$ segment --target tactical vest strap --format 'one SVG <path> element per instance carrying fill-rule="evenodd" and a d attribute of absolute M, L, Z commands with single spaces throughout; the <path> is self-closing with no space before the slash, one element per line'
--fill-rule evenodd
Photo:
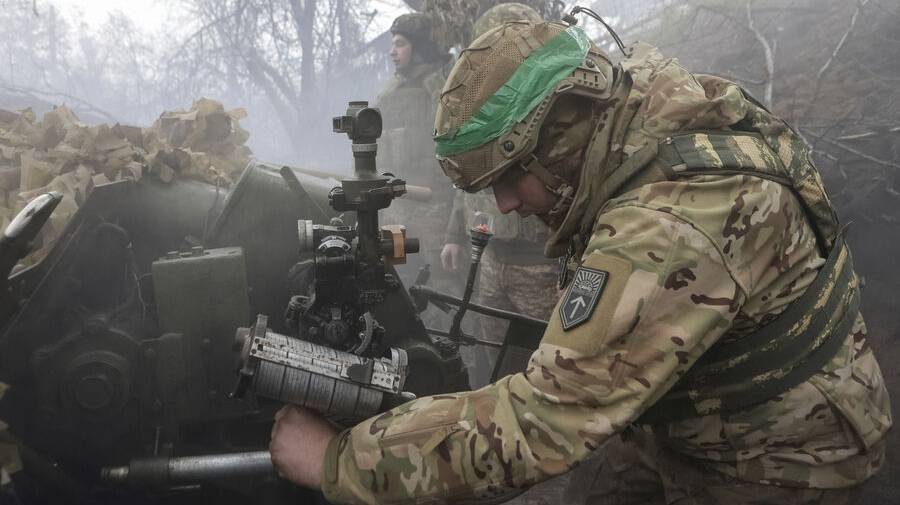
<path fill-rule="evenodd" d="M 650 408 L 640 419 L 641 423 L 668 422 L 715 413 L 728 413 L 766 401 L 802 383 L 819 370 L 837 353 L 857 317 L 859 306 L 859 294 L 849 250 L 839 236 L 828 254 L 828 258 L 811 285 L 778 316 L 754 332 L 734 340 L 720 340 L 695 363 L 667 394 Z M 718 132 L 688 134 L 664 140 L 659 146 L 659 159 L 671 167 L 676 176 L 744 174 L 773 180 L 794 190 L 791 179 L 778 172 L 782 164 L 758 135 L 744 133 Z"/>
<path fill-rule="evenodd" d="M 707 175 L 723 175 L 746 174 L 769 179 L 789 187 L 793 186 L 791 179 L 783 174 L 782 163 L 758 134 L 743 132 L 710 132 L 688 134 L 667 138 L 659 145 L 659 158 L 671 167 L 676 176 Z"/>
<path fill-rule="evenodd" d="M 666 138 L 659 145 L 659 159 L 663 165 L 669 165 L 675 177 L 687 177 L 697 175 L 747 175 L 767 179 L 783 185 L 793 192 L 810 221 L 822 255 L 826 256 L 829 250 L 828 246 L 832 241 L 818 225 L 819 221 L 810 207 L 808 199 L 810 195 L 797 185 L 789 176 L 781 160 L 758 133 L 710 131 L 685 134 Z"/>
<path fill-rule="evenodd" d="M 720 412 L 728 413 L 768 400 L 802 383 L 824 366 L 838 351 L 857 317 L 859 306 L 859 292 L 854 279 L 852 261 L 843 239 L 839 239 L 815 280 L 798 299 L 791 303 L 784 312 L 758 330 L 732 342 L 719 342 L 703 355 L 667 394 L 641 417 L 640 422 L 672 421 Z"/>
<path fill-rule="evenodd" d="M 549 212 L 550 216 L 568 209 L 571 204 L 575 191 L 573 187 L 560 177 L 553 173 L 541 164 L 537 156 L 531 153 L 530 158 L 520 164 L 521 168 L 526 172 L 531 173 L 537 177 L 544 185 L 546 189 L 557 196 L 558 200 L 554 206 Z"/>

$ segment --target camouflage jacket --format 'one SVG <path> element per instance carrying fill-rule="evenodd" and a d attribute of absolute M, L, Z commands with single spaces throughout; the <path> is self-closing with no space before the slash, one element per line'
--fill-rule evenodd
<path fill-rule="evenodd" d="M 416 399 L 337 435 L 329 447 L 322 483 L 326 496 L 335 503 L 418 503 L 504 499 L 541 480 L 569 471 L 611 437 L 639 419 L 707 349 L 723 338 L 741 338 L 785 309 L 812 281 L 823 262 L 812 227 L 794 193 L 774 181 L 745 175 L 701 175 L 674 181 L 656 180 L 616 195 L 607 193 L 603 183 L 644 146 L 678 132 L 702 129 L 727 129 L 747 119 L 750 103 L 735 85 L 714 78 L 696 77 L 647 46 L 638 45 L 622 65 L 625 73 L 613 99 L 618 106 L 603 117 L 596 136 L 607 149 L 596 156 L 588 155 L 575 203 L 547 248 L 553 251 L 572 243 L 583 267 L 610 273 L 597 304 L 584 323 L 564 330 L 563 301 L 555 310 L 543 339 L 526 370 L 477 391 Z M 889 400 L 879 368 L 868 346 L 861 316 L 833 360 L 806 381 L 769 401 L 729 415 L 714 414 L 655 427 L 656 433 L 672 448 L 711 468 L 747 481 L 797 487 L 834 488 L 852 486 L 871 476 L 884 461 L 884 434 L 891 425 Z M 782 142 L 773 149 L 789 166 L 808 164 L 794 142 Z M 827 201 L 820 201 L 810 213 L 831 213 Z"/>
<path fill-rule="evenodd" d="M 390 207 L 382 212 L 383 224 L 404 224 L 410 236 L 421 240 L 420 256 L 424 258 L 437 255 L 443 244 L 443 232 L 451 209 L 454 189 L 452 185 L 442 174 L 434 155 L 433 127 L 437 100 L 448 70 L 440 64 L 416 64 L 407 72 L 398 74 L 380 95 L 377 104 L 383 116 L 383 133 L 378 142 L 377 162 L 379 171 L 391 173 L 405 180 L 408 184 L 430 188 L 432 193 L 430 200 L 426 203 L 404 198 L 394 201 Z"/>
<path fill-rule="evenodd" d="M 412 184 L 423 186 L 449 194 L 452 185 L 443 177 L 434 155 L 434 143 L 432 137 L 437 98 L 446 75 L 446 70 L 442 64 L 417 64 L 406 72 L 398 74 L 378 97 L 377 106 L 383 115 L 383 132 L 380 139 L 377 159 L 380 171 L 388 171 Z"/>

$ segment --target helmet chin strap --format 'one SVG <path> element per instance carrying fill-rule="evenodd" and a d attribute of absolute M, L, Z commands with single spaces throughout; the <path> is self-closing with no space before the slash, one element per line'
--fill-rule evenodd
<path fill-rule="evenodd" d="M 575 192 L 575 188 L 563 179 L 546 168 L 532 152 L 528 157 L 528 160 L 520 163 L 520 166 L 525 172 L 534 174 L 544 185 L 546 189 L 558 197 L 556 204 L 549 210 L 547 214 L 551 219 L 563 212 L 567 211 L 573 200 Z"/>

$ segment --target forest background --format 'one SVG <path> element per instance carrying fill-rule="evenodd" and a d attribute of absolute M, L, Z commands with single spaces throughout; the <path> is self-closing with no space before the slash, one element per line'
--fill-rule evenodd
<path fill-rule="evenodd" d="M 374 100 L 392 75 L 387 27 L 401 13 L 422 9 L 440 17 L 462 43 L 473 20 L 496 0 L 231 0 L 159 0 L 167 14 L 148 27 L 123 4 L 98 22 L 90 22 L 75 9 L 46 0 L 0 0 L 0 109 L 15 110 L 31 107 L 39 117 L 56 105 L 67 105 L 85 124 L 151 125 L 164 110 L 185 109 L 202 96 L 218 100 L 228 109 L 243 108 L 248 113 L 240 125 L 251 134 L 247 143 L 257 159 L 343 173 L 351 166 L 346 139 L 331 132 L 330 119 L 344 109 L 348 100 Z M 900 66 L 900 5 L 894 0 L 587 0 L 580 5 L 591 7 L 614 26 L 626 43 L 644 39 L 697 72 L 721 75 L 736 82 L 791 123 L 812 146 L 815 161 L 845 224 L 864 285 L 863 301 L 872 340 L 897 407 L 900 401 L 900 350 L 896 344 L 900 328 L 900 273 L 894 264 L 900 256 Z M 900 492 L 900 443 L 895 433 L 890 436 L 888 463 L 866 492 L 864 503 L 896 503 Z M 572 7 L 555 0 L 527 0 L 546 16 L 558 16 Z M 612 51 L 611 41 L 595 23 L 584 19 L 583 24 Z"/>

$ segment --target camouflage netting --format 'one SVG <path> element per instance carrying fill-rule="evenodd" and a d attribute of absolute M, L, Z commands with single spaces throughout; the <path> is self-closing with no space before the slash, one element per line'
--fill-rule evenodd
<path fill-rule="evenodd" d="M 242 109 L 226 111 L 221 103 L 205 98 L 195 102 L 190 109 L 164 112 L 150 128 L 104 124 L 93 126 L 82 124 L 74 113 L 64 106 L 56 107 L 39 121 L 30 109 L 15 112 L 0 110 L 0 229 L 4 228 L 31 198 L 48 191 L 59 191 L 65 196 L 40 236 L 40 246 L 25 262 L 30 264 L 44 257 L 54 239 L 59 236 L 68 221 L 95 186 L 124 179 L 137 180 L 144 176 L 152 176 L 168 183 L 178 178 L 194 179 L 226 187 L 234 181 L 249 162 L 252 153 L 245 144 L 249 135 L 238 123 L 247 113 Z"/>

